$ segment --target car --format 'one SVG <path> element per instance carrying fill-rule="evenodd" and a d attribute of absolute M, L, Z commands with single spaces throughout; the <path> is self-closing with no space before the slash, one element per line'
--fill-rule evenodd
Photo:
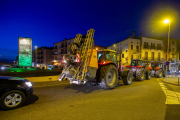
<path fill-rule="evenodd" d="M 0 77 L 0 108 L 2 108 L 4 110 L 9 110 L 17 108 L 23 105 L 23 104 L 30 95 L 32 95 L 33 91 L 32 83 L 28 80 L 23 78 L 17 77 L 1 76 Z"/>
<path fill-rule="evenodd" d="M 3 70 L 8 70 L 12 67 L 9 65 L 4 65 L 0 68 Z"/>
<path fill-rule="evenodd" d="M 178 70 L 174 73 L 179 74 L 180 74 L 180 70 Z"/>

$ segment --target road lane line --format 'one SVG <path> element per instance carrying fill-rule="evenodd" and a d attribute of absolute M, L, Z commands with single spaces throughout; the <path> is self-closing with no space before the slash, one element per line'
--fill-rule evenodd
<path fill-rule="evenodd" d="M 159 83 L 166 96 L 166 100 L 165 104 L 180 104 L 180 93 L 179 92 L 175 92 L 167 89 L 167 87 L 162 83 L 164 82 L 162 82 L 158 79 L 156 80 L 160 82 Z"/>

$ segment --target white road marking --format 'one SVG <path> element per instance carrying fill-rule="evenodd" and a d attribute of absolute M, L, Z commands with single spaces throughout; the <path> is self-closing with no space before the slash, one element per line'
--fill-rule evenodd
<path fill-rule="evenodd" d="M 180 93 L 179 92 L 175 92 L 167 89 L 165 85 L 164 86 L 163 82 L 159 81 L 159 79 L 156 80 L 158 80 L 160 85 L 166 96 L 166 100 L 165 104 L 180 104 Z"/>

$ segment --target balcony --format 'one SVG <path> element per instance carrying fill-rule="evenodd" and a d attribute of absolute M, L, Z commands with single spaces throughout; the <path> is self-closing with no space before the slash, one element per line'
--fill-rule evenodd
<path fill-rule="evenodd" d="M 38 61 L 37 63 L 39 64 L 43 64 L 43 62 Z"/>
<path fill-rule="evenodd" d="M 54 53 L 52 54 L 53 56 L 58 55 L 57 53 Z"/>
<path fill-rule="evenodd" d="M 140 50 L 136 49 L 134 51 L 133 49 L 133 54 L 140 54 Z"/>
<path fill-rule="evenodd" d="M 143 60 L 152 61 L 164 61 L 164 59 L 163 58 L 153 57 L 144 57 Z"/>
<path fill-rule="evenodd" d="M 58 54 L 67 54 L 67 52 L 61 52 Z"/>
<path fill-rule="evenodd" d="M 43 54 L 43 52 L 39 52 L 37 53 L 38 55 Z"/>
<path fill-rule="evenodd" d="M 44 57 L 37 57 L 37 59 L 44 59 Z"/>
<path fill-rule="evenodd" d="M 163 50 L 163 47 L 157 46 L 145 45 L 143 45 L 143 49 L 150 49 L 159 50 Z"/>
<path fill-rule="evenodd" d="M 62 45 L 61 48 L 67 48 L 67 45 Z"/>

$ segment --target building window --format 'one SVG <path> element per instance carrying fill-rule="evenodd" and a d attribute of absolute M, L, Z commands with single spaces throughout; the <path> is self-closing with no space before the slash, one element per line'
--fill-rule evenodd
<path fill-rule="evenodd" d="M 131 59 L 133 59 L 133 55 L 131 55 Z"/>
<path fill-rule="evenodd" d="M 124 54 L 122 54 L 122 58 L 124 58 Z"/>
<path fill-rule="evenodd" d="M 133 50 L 133 45 L 131 45 L 131 50 Z"/>
<path fill-rule="evenodd" d="M 172 52 L 174 55 L 174 48 L 172 48 Z"/>
<path fill-rule="evenodd" d="M 121 42 L 120 45 L 121 47 Z"/>
<path fill-rule="evenodd" d="M 132 41 L 131 43 L 133 43 Z"/>
<path fill-rule="evenodd" d="M 122 47 L 120 47 L 120 52 L 122 52 Z"/>
<path fill-rule="evenodd" d="M 145 52 L 145 56 L 144 60 L 148 60 L 148 52 Z"/>
<path fill-rule="evenodd" d="M 139 52 L 139 46 L 136 46 L 136 51 Z"/>
<path fill-rule="evenodd" d="M 138 45 L 138 42 L 137 43 Z"/>
<path fill-rule="evenodd" d="M 144 42 L 144 48 L 148 48 L 148 42 Z"/>
<path fill-rule="evenodd" d="M 154 60 L 154 52 L 152 52 L 151 55 L 151 60 Z"/>
<path fill-rule="evenodd" d="M 173 46 L 174 45 L 174 41 L 172 41 Z"/>
<path fill-rule="evenodd" d="M 55 49 L 57 49 L 57 45 L 55 45 Z"/>
<path fill-rule="evenodd" d="M 155 43 L 151 43 L 151 49 L 155 49 Z"/>

